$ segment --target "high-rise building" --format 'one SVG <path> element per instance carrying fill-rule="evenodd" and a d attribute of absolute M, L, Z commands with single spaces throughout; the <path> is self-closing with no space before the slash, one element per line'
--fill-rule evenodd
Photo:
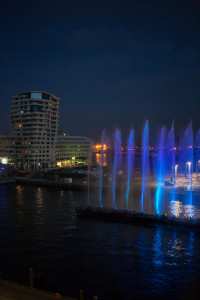
<path fill-rule="evenodd" d="M 10 119 L 13 138 L 15 142 L 13 154 L 13 160 L 16 167 L 26 169 L 36 169 L 41 168 L 54 167 L 56 162 L 55 155 L 55 148 L 58 130 L 59 114 L 59 107 L 60 99 L 53 95 L 45 92 L 37 91 L 27 91 L 19 94 L 12 99 L 12 103 Z"/>

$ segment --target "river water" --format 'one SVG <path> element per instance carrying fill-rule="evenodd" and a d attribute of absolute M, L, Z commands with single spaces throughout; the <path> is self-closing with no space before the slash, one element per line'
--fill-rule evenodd
<path fill-rule="evenodd" d="M 88 299 L 95 295 L 102 299 L 186 299 L 190 297 L 192 292 L 198 299 L 200 282 L 200 235 L 198 231 L 161 227 L 137 227 L 132 225 L 116 224 L 80 219 L 76 219 L 75 206 L 87 204 L 87 191 L 62 191 L 58 189 L 16 185 L 10 185 L 0 186 L 0 267 L 1 277 L 8 280 L 28 285 L 28 267 L 44 266 L 46 274 L 46 290 L 54 292 L 59 292 L 67 296 L 78 297 L 80 289 L 84 289 Z"/>

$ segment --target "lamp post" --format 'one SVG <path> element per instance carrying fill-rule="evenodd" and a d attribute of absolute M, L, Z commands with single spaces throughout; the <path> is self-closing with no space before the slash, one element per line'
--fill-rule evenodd
<path fill-rule="evenodd" d="M 175 180 L 177 176 L 178 165 L 177 163 L 175 166 Z"/>
<path fill-rule="evenodd" d="M 189 177 L 191 174 L 191 162 L 187 162 L 188 170 Z"/>
<path fill-rule="evenodd" d="M 199 159 L 196 165 L 196 169 L 197 179 L 198 182 L 198 175 L 200 167 L 200 161 Z"/>

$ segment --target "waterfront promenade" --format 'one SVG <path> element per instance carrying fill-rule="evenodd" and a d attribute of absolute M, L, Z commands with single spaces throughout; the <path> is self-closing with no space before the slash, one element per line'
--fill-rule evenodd
<path fill-rule="evenodd" d="M 27 286 L 11 282 L 0 279 L 0 300 L 22 300 L 26 299 L 31 300 L 54 300 L 58 299 L 65 300 L 76 300 L 75 298 L 71 298 L 62 296 L 58 293 L 53 294 L 51 293 L 32 288 L 28 287 Z"/>

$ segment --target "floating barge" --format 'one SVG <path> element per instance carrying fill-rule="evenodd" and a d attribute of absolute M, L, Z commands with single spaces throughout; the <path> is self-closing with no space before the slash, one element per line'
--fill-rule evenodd
<path fill-rule="evenodd" d="M 181 227 L 195 229 L 200 229 L 200 219 L 196 219 L 190 218 L 190 219 L 167 216 L 166 214 L 162 215 L 156 215 L 152 214 L 140 213 L 133 211 L 122 210 L 114 209 L 99 208 L 87 207 L 76 207 L 77 216 L 80 218 L 83 218 L 95 220 L 100 220 L 108 222 L 118 223 L 131 224 L 143 226 L 161 225 L 177 227 Z"/>

